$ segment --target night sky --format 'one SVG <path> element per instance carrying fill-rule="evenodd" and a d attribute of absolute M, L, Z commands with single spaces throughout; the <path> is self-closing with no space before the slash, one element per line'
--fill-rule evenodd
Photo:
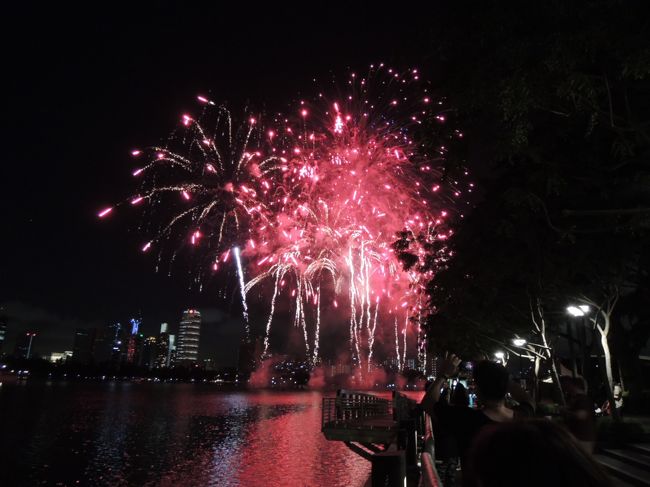
<path fill-rule="evenodd" d="M 312 78 L 327 79 L 333 74 L 344 75 L 347 68 L 363 69 L 373 62 L 384 61 L 402 68 L 424 64 L 427 12 L 377 10 L 371 3 L 345 3 L 345 8 L 328 6 L 307 12 L 304 5 L 259 8 L 247 3 L 240 11 L 218 7 L 193 7 L 159 1 L 145 7 L 134 4 L 125 9 L 108 2 L 96 10 L 61 5 L 12 7 L 3 14 L 4 88 L 1 213 L 0 303 L 9 319 L 9 350 L 16 334 L 30 328 L 39 332 L 34 351 L 42 353 L 71 349 L 74 327 L 99 326 L 140 314 L 145 332 L 154 333 L 161 321 L 177 324 L 183 309 L 196 306 L 205 313 L 203 355 L 227 362 L 240 329 L 237 301 L 215 298 L 219 283 L 208 284 L 202 293 L 189 289 L 188 269 L 176 266 L 172 275 L 155 272 L 155 255 L 138 252 L 144 238 L 137 233 L 138 212 L 122 211 L 101 222 L 96 218 L 97 211 L 131 194 L 135 186 L 129 173 L 134 169 L 129 150 L 162 141 L 177 124 L 180 112 L 195 105 L 195 94 L 204 93 L 235 108 L 250 104 L 258 109 L 287 111 L 302 93 L 313 94 Z"/>

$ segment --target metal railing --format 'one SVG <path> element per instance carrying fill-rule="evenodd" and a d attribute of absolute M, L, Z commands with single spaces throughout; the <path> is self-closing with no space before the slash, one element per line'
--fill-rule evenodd
<path fill-rule="evenodd" d="M 336 397 L 323 398 L 322 407 L 322 430 L 328 440 L 343 441 L 353 451 L 372 463 L 372 471 L 373 485 L 390 485 L 401 486 L 407 484 L 422 487 L 442 487 L 435 465 L 434 440 L 431 419 L 424 411 L 415 408 L 415 402 L 398 393 L 393 394 L 392 400 L 380 398 L 374 395 L 344 390 L 339 390 Z M 387 445 L 394 445 L 397 449 L 389 449 Z"/>
<path fill-rule="evenodd" d="M 322 417 L 322 426 L 335 424 L 340 427 L 345 427 L 345 423 L 350 422 L 357 422 L 362 419 L 383 416 L 388 416 L 392 415 L 392 403 L 390 400 L 378 398 L 372 395 L 360 393 L 349 393 L 345 391 L 341 391 L 336 397 L 323 398 Z"/>

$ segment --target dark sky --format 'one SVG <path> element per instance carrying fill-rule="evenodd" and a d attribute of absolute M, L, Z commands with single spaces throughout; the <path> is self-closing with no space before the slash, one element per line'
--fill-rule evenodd
<path fill-rule="evenodd" d="M 132 2 L 128 8 L 104 1 L 101 7 L 66 6 L 63 1 L 12 8 L 3 12 L 3 136 L 1 170 L 0 303 L 9 317 L 10 337 L 31 327 L 40 333 L 35 346 L 37 353 L 70 349 L 75 326 L 95 326 L 141 314 L 145 331 L 151 334 L 162 320 L 177 324 L 182 310 L 190 305 L 205 311 L 207 332 L 203 355 L 223 357 L 238 335 L 240 311 L 233 299 L 217 299 L 218 285 L 208 285 L 203 293 L 189 290 L 190 279 L 181 265 L 172 276 L 155 272 L 155 254 L 145 255 L 138 251 L 143 239 L 137 232 L 137 220 L 122 213 L 99 223 L 96 210 L 128 196 L 133 189 L 129 149 L 159 142 L 176 126 L 180 112 L 194 104 L 196 93 L 211 93 L 211 98 L 237 106 L 249 103 L 261 108 L 285 109 L 303 91 L 311 91 L 311 78 L 343 73 L 347 67 L 362 68 L 373 62 L 386 61 L 403 68 L 423 62 L 422 40 L 426 37 L 427 12 L 394 5 L 384 11 L 371 2 L 345 2 L 335 6 L 325 1 L 307 12 L 305 4 L 259 8 L 244 2 L 240 11 L 221 6 L 226 2 L 209 2 L 212 6 L 191 7 L 185 2 Z"/>

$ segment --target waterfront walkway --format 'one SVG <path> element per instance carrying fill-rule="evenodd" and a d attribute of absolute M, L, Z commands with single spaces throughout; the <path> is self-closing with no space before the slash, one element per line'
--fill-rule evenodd
<path fill-rule="evenodd" d="M 627 487 L 631 486 L 646 487 L 650 487 L 650 443 L 633 443 L 622 446 L 616 447 L 600 447 L 594 456 L 616 481 L 619 487 Z"/>

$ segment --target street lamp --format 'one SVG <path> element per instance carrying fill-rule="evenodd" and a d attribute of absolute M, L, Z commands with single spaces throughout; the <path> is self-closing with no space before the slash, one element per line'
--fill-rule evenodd
<path fill-rule="evenodd" d="M 566 309 L 569 314 L 575 317 L 580 317 L 584 316 L 584 312 L 579 307 L 575 306 L 568 306 Z"/>
<path fill-rule="evenodd" d="M 528 341 L 522 338 L 514 338 L 512 341 L 513 345 L 517 347 L 522 347 L 526 345 L 527 342 Z"/>
<path fill-rule="evenodd" d="M 581 304 L 583 305 L 571 305 L 566 308 L 567 312 L 572 316 L 578 318 L 584 318 L 591 310 L 589 305 Z M 577 367 L 573 345 L 573 331 L 572 333 L 573 323 L 569 328 L 570 331 L 569 336 L 569 345 L 572 357 L 573 373 L 574 378 L 577 374 Z M 583 355 L 586 354 L 586 331 L 584 325 L 581 329 L 581 334 L 582 340 L 581 346 Z M 584 356 L 582 366 L 582 373 L 585 374 L 585 363 L 587 362 L 588 358 Z"/>
<path fill-rule="evenodd" d="M 571 315 L 575 317 L 582 317 L 589 313 L 590 309 L 591 308 L 587 305 L 581 305 L 575 306 L 571 305 L 566 308 L 567 312 Z"/>
<path fill-rule="evenodd" d="M 512 343 L 515 347 L 522 348 L 527 344 L 527 340 L 519 337 L 516 337 L 512 339 Z M 523 365 L 522 361 L 523 359 L 521 351 L 518 355 L 519 357 L 519 378 L 520 382 L 524 382 L 523 379 Z M 521 384 L 525 387 L 525 383 Z"/>
<path fill-rule="evenodd" d="M 505 358 L 506 354 L 502 351 L 496 351 L 494 354 L 494 356 L 497 360 L 499 362 L 503 365 L 505 366 L 506 361 Z"/>

